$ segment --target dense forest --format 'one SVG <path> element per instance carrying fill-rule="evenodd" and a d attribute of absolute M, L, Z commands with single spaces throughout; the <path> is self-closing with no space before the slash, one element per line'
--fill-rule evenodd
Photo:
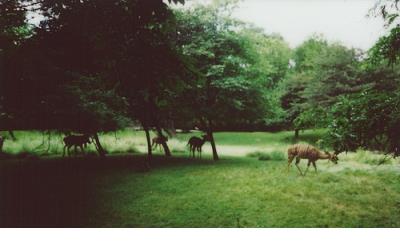
<path fill-rule="evenodd" d="M 131 127 L 140 127 L 147 133 L 148 155 L 152 154 L 150 131 L 155 131 L 161 137 L 177 128 L 187 130 L 197 128 L 207 134 L 212 146 L 214 160 L 218 159 L 217 148 L 213 133 L 217 131 L 267 131 L 292 130 L 297 137 L 305 128 L 328 128 L 328 135 L 322 141 L 323 147 L 332 148 L 338 153 L 363 148 L 396 155 L 400 153 L 400 32 L 398 0 L 382 1 L 371 7 L 374 16 L 385 20 L 388 32 L 368 51 L 349 48 L 337 42 L 331 42 L 320 35 L 314 35 L 293 50 L 279 34 L 269 34 L 254 25 L 240 21 L 231 16 L 237 1 L 215 1 L 208 5 L 191 4 L 189 0 L 59 0 L 2 0 L 0 4 L 0 130 L 12 137 L 14 130 L 57 131 L 63 133 L 78 132 L 92 135 L 101 155 L 105 154 L 97 133 Z M 165 140 L 162 144 L 167 155 L 171 153 Z M 39 17 L 40 23 L 31 22 L 32 17 Z"/>

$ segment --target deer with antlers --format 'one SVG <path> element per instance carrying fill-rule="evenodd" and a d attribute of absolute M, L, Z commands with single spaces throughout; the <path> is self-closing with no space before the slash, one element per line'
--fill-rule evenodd
<path fill-rule="evenodd" d="M 167 142 L 168 141 L 168 137 L 164 136 L 160 135 L 162 136 L 159 136 L 152 138 L 152 142 L 151 147 L 155 149 L 156 149 L 158 145 L 159 147 L 160 151 L 161 149 L 162 144 Z"/>
<path fill-rule="evenodd" d="M 75 154 L 77 154 L 77 147 L 79 147 L 80 148 L 82 153 L 84 154 L 85 153 L 83 148 L 88 146 L 86 145 L 91 143 L 90 136 L 85 134 L 81 134 L 83 135 L 69 135 L 63 138 L 65 139 L 63 139 L 65 146 L 64 144 L 63 153 L 63 158 L 65 155 L 65 151 L 67 150 L 69 156 L 70 154 L 70 149 L 73 145 Z"/>
<path fill-rule="evenodd" d="M 287 172 L 289 172 L 293 159 L 296 158 L 296 160 L 295 164 L 299 171 L 300 171 L 301 176 L 302 174 L 304 177 L 309 169 L 311 162 L 315 170 L 316 173 L 317 171 L 317 167 L 315 162 L 320 159 L 328 159 L 328 160 L 333 162 L 333 163 L 337 164 L 338 160 L 338 156 L 334 153 L 332 154 L 328 152 L 327 151 L 323 152 L 312 146 L 308 145 L 304 145 L 298 144 L 291 146 L 288 150 L 288 161 Z M 304 174 L 304 176 L 299 166 L 297 165 L 299 164 L 301 159 L 308 159 L 307 169 L 306 170 Z"/>
<path fill-rule="evenodd" d="M 195 155 L 196 150 L 199 156 L 201 159 L 202 147 L 206 141 L 209 141 L 209 137 L 206 135 L 202 135 L 202 138 L 201 138 L 194 136 L 190 138 L 187 145 L 189 145 L 190 153 L 193 157 L 194 159 Z"/>

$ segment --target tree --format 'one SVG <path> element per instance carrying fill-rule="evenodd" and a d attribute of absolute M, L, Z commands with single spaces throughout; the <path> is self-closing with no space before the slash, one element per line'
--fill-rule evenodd
<path fill-rule="evenodd" d="M 22 3 L 25 1 L 9 0 L 5 0 L 0 3 L 0 125 L 1 123 L 0 130 L 8 130 L 13 140 L 16 139 L 12 131 L 13 115 L 10 109 L 5 104 L 5 83 L 8 79 L 8 72 L 13 71 L 13 67 L 9 67 L 11 65 L 5 62 L 15 62 L 17 55 L 17 51 L 24 40 L 31 35 L 32 28 L 26 24 L 26 12 L 22 7 Z"/>
<path fill-rule="evenodd" d="M 389 34 L 382 36 L 370 51 L 370 55 L 373 60 L 378 61 L 382 60 L 382 58 L 387 59 L 390 64 L 392 64 L 398 61 L 400 57 L 400 24 L 399 20 L 400 14 L 399 0 L 379 0 L 376 4 L 372 11 L 375 13 L 375 16 L 380 16 L 384 19 L 386 28 L 390 28 Z"/>
<path fill-rule="evenodd" d="M 185 120 L 189 119 L 198 127 L 205 131 L 210 139 L 214 160 L 218 160 L 218 156 L 213 133 L 216 128 L 229 124 L 240 124 L 245 126 L 263 119 L 265 114 L 265 100 L 262 90 L 262 85 L 256 81 L 253 72 L 253 59 L 250 55 L 245 37 L 238 34 L 235 30 L 241 27 L 240 23 L 230 18 L 228 12 L 230 5 L 211 5 L 207 6 L 196 6 L 195 8 L 183 11 L 176 11 L 178 25 L 177 34 L 177 45 L 181 48 L 181 52 L 191 65 L 191 69 L 196 72 L 199 77 L 195 77 L 191 83 L 185 87 L 182 95 L 178 98 L 176 103 L 181 106 L 181 117 Z"/>
<path fill-rule="evenodd" d="M 329 127 L 329 139 L 334 148 L 338 152 L 349 151 L 353 151 L 360 147 L 367 149 L 377 150 L 387 153 L 392 153 L 396 156 L 400 155 L 400 139 L 398 131 L 400 127 L 400 109 L 399 111 L 400 100 L 399 91 L 393 92 L 384 92 L 374 89 L 370 89 L 359 93 L 341 97 L 339 102 L 332 108 L 332 121 Z"/>
<path fill-rule="evenodd" d="M 179 58 L 167 42 L 166 35 L 168 25 L 164 25 L 172 14 L 165 3 L 161 0 L 146 1 L 142 0 L 131 0 L 125 1 L 117 0 L 107 1 L 93 0 L 77 1 L 73 0 L 53 1 L 48 0 L 32 1 L 27 0 L 20 10 L 32 9 L 44 15 L 44 19 L 34 31 L 34 35 L 22 45 L 18 52 L 18 62 L 7 62 L 7 68 L 18 65 L 19 71 L 10 73 L 7 79 L 5 89 L 6 96 L 5 104 L 18 117 L 17 126 L 26 129 L 67 129 L 83 131 L 101 131 L 118 128 L 122 116 L 130 114 L 132 119 L 142 119 L 136 108 L 153 110 L 150 123 L 145 127 L 155 125 L 160 134 L 160 117 L 157 106 L 161 97 L 157 95 L 167 82 L 171 82 L 173 77 L 167 78 L 165 74 L 173 70 L 163 66 L 173 65 L 172 58 L 178 63 Z M 130 112 L 124 112 L 125 103 L 130 105 Z M 183 0 L 169 0 L 168 2 L 183 3 Z M 168 154 L 168 148 L 164 145 Z"/>
<path fill-rule="evenodd" d="M 326 126 L 328 121 L 327 114 L 331 106 L 336 102 L 338 97 L 344 94 L 358 92 L 364 88 L 360 81 L 360 56 L 358 51 L 353 49 L 349 49 L 337 43 L 329 44 L 324 40 L 315 40 L 320 38 L 312 38 L 299 47 L 295 52 L 295 67 L 283 82 L 287 90 L 281 99 L 283 107 L 288 111 L 288 120 L 293 123 L 295 130 L 295 135 L 297 138 L 299 129 L 313 127 Z"/>

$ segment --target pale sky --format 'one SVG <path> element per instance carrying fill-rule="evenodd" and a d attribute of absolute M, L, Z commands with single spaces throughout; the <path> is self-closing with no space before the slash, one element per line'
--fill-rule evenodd
<path fill-rule="evenodd" d="M 239 6 L 239 8 L 234 12 L 234 16 L 242 20 L 251 22 L 264 29 L 268 33 L 276 32 L 282 35 L 291 47 L 296 47 L 313 34 L 315 33 L 322 34 L 330 41 L 340 41 L 345 45 L 351 47 L 360 48 L 366 50 L 370 48 L 385 31 L 382 19 L 373 17 L 367 17 L 368 12 L 374 5 L 377 0 L 244 0 Z"/>
<path fill-rule="evenodd" d="M 239 19 L 250 22 L 263 29 L 268 33 L 280 33 L 293 49 L 314 34 L 322 34 L 330 41 L 338 41 L 349 47 L 360 48 L 367 51 L 377 40 L 381 36 L 387 32 L 381 18 L 367 17 L 369 10 L 373 7 L 377 0 L 241 0 L 238 8 L 234 11 L 233 15 Z M 188 0 L 186 5 L 195 2 L 209 2 L 212 0 Z M 38 22 L 40 18 L 37 17 L 36 20 L 31 20 L 31 22 Z"/>

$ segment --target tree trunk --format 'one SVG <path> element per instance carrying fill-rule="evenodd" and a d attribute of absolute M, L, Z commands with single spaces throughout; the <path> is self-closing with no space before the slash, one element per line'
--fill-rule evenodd
<path fill-rule="evenodd" d="M 0 153 L 2 153 L 3 146 L 4 142 L 4 138 L 0 136 Z"/>
<path fill-rule="evenodd" d="M 97 133 L 95 133 L 94 132 L 93 137 L 95 141 L 95 145 L 98 152 L 101 157 L 103 157 L 107 154 L 106 153 L 100 142 L 99 138 Z"/>
<path fill-rule="evenodd" d="M 170 157 L 171 155 L 171 153 L 167 144 L 164 140 L 162 143 L 162 144 L 165 154 L 165 156 Z M 164 134 L 163 136 L 162 131 L 161 129 L 157 124 L 156 128 L 158 135 L 158 136 L 163 137 L 164 137 Z"/>
<path fill-rule="evenodd" d="M 297 139 L 299 138 L 299 129 L 295 129 L 295 134 L 294 138 Z"/>
<path fill-rule="evenodd" d="M 210 140 L 211 146 L 212 146 L 213 156 L 214 161 L 220 160 L 219 159 L 219 158 L 216 147 L 215 141 L 213 135 L 212 121 L 209 119 L 208 129 L 207 134 Z"/>
<path fill-rule="evenodd" d="M 148 160 L 149 159 L 153 158 L 152 157 L 152 149 L 151 142 L 150 133 L 148 127 L 144 126 L 143 126 L 146 136 L 147 146 L 148 151 L 147 149 Z"/>
<path fill-rule="evenodd" d="M 15 136 L 15 135 L 12 130 L 8 130 L 9 134 L 13 141 L 16 141 L 17 139 Z"/>

